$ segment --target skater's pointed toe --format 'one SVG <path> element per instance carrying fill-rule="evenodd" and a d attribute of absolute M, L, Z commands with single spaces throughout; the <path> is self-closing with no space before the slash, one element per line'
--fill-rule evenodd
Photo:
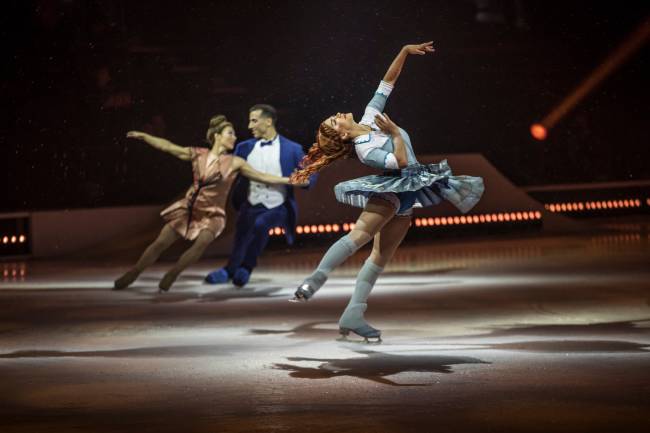
<path fill-rule="evenodd" d="M 139 272 L 133 269 L 132 269 L 114 281 L 113 290 L 121 290 L 125 289 L 133 283 L 137 279 Z"/>
<path fill-rule="evenodd" d="M 168 292 L 175 281 L 178 275 L 170 273 L 166 273 L 163 277 L 159 283 L 158 288 L 159 286 L 159 293 L 163 293 Z"/>
<path fill-rule="evenodd" d="M 294 298 L 290 301 L 297 302 L 305 302 L 309 300 L 313 296 L 317 290 L 314 287 L 307 283 L 302 283 L 297 289 L 294 294 Z"/>

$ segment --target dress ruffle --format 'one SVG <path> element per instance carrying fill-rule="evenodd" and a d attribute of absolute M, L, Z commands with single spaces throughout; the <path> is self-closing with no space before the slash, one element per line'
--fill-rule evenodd
<path fill-rule="evenodd" d="M 467 176 L 454 176 L 446 160 L 436 164 L 415 164 L 402 169 L 386 172 L 382 175 L 370 175 L 339 183 L 334 188 L 335 195 L 338 201 L 352 206 L 364 208 L 370 195 L 384 193 L 396 193 L 399 198 L 400 193 L 416 192 L 416 199 L 413 207 L 424 207 L 439 204 L 443 199 L 449 201 L 464 214 L 473 208 L 480 199 L 484 191 L 483 179 L 479 177 Z"/>

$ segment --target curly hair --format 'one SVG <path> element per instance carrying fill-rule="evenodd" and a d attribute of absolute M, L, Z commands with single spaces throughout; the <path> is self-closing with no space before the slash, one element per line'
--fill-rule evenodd
<path fill-rule="evenodd" d="M 323 122 L 320 125 L 316 135 L 316 141 L 311 147 L 306 155 L 299 164 L 300 169 L 295 171 L 290 177 L 291 183 L 303 183 L 307 182 L 310 176 L 326 167 L 336 160 L 342 158 L 347 158 L 351 151 L 352 147 L 349 141 L 344 141 L 332 127 Z"/>

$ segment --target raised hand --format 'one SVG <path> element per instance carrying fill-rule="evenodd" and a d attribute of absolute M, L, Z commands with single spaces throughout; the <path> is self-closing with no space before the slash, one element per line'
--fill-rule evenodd
<path fill-rule="evenodd" d="M 287 184 L 292 185 L 298 187 L 305 187 L 309 186 L 309 179 L 302 180 L 302 181 L 297 179 L 295 175 L 296 171 L 295 169 L 294 172 L 288 179 Z"/>
<path fill-rule="evenodd" d="M 429 52 L 434 52 L 435 50 L 433 47 L 433 41 L 425 42 L 426 43 L 417 44 L 405 45 L 403 49 L 407 51 L 408 54 L 417 55 L 424 55 Z"/>
<path fill-rule="evenodd" d="M 148 134 L 138 131 L 128 131 L 126 135 L 127 138 L 131 138 L 140 140 L 144 140 L 147 135 Z"/>

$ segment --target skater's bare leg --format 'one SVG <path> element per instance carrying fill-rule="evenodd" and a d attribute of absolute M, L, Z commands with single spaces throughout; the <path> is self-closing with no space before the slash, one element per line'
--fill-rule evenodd
<path fill-rule="evenodd" d="M 380 340 L 381 332 L 367 324 L 364 318 L 364 313 L 367 308 L 367 299 L 378 277 L 392 257 L 406 234 L 410 225 L 410 215 L 408 216 L 395 216 L 375 235 L 372 252 L 359 272 L 352 296 L 339 321 L 339 326 L 342 334 L 346 335 L 351 331 L 366 338 L 376 338 Z"/>
<path fill-rule="evenodd" d="M 189 249 L 181 256 L 177 262 L 164 276 L 159 284 L 160 291 L 168 291 L 171 286 L 181 272 L 189 266 L 199 260 L 205 250 L 208 246 L 215 238 L 214 234 L 208 230 L 202 230 Z"/>
<path fill-rule="evenodd" d="M 360 248 L 372 239 L 393 216 L 396 208 L 389 202 L 378 198 L 371 198 L 368 202 L 351 231 L 332 245 L 325 254 L 314 272 L 307 277 L 296 292 L 294 300 L 307 300 L 318 290 L 320 289 L 327 279 L 330 272 L 345 261 Z"/>
<path fill-rule="evenodd" d="M 411 215 L 401 216 L 396 215 L 388 222 L 374 238 L 373 248 L 369 258 L 376 266 L 385 267 L 392 258 L 397 249 L 403 240 L 410 226 L 411 220 Z"/>
<path fill-rule="evenodd" d="M 142 271 L 157 261 L 161 254 L 173 244 L 181 236 L 167 224 L 162 229 L 156 240 L 147 247 L 133 268 L 132 268 L 114 282 L 114 288 L 117 290 L 124 289 L 134 282 Z"/>

